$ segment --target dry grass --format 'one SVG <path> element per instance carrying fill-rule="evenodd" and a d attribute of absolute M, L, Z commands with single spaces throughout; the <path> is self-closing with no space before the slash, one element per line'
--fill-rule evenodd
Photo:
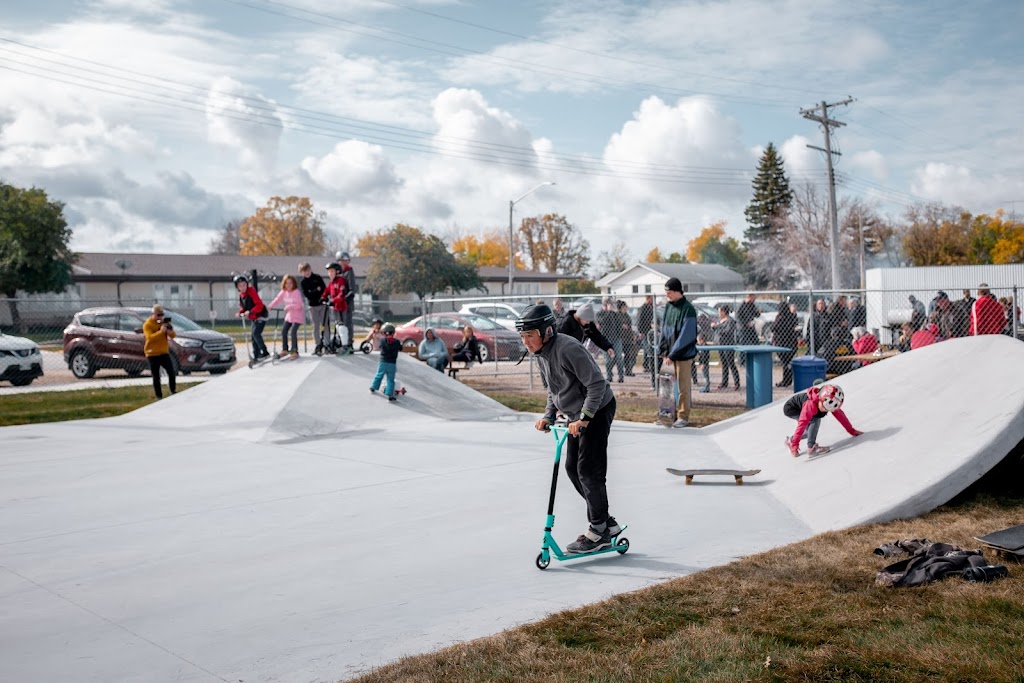
<path fill-rule="evenodd" d="M 32 392 L 6 395 L 0 398 L 0 426 L 109 417 L 126 413 L 155 401 L 152 386 L 129 386 L 116 388 L 89 389 L 54 392 Z M 194 383 L 184 383 L 179 380 L 177 387 L 179 393 L 189 388 Z M 164 395 L 169 396 L 169 390 L 164 383 Z"/>
<path fill-rule="evenodd" d="M 419 657 L 406 658 L 355 680 L 361 683 L 405 682 L 570 681 L 763 681 L 1024 682 L 1024 571 L 1013 565 L 1010 577 L 990 584 L 971 584 L 956 578 L 914 589 L 890 589 L 873 584 L 875 572 L 890 562 L 871 554 L 876 545 L 901 538 L 924 537 L 973 548 L 978 545 L 972 536 L 1019 523 L 1024 513 L 1024 500 L 983 497 L 961 506 L 946 507 L 924 517 L 831 533 L 576 610 L 556 614 L 540 622 Z"/>

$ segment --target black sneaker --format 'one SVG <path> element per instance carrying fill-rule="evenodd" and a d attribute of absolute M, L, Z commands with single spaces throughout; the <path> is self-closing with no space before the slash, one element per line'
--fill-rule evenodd
<path fill-rule="evenodd" d="M 591 526 L 586 533 L 579 536 L 575 542 L 569 544 L 566 549 L 567 553 L 574 554 L 587 553 L 597 551 L 611 546 L 611 537 L 607 529 L 602 532 L 597 532 Z"/>
<path fill-rule="evenodd" d="M 390 402 L 396 402 L 397 400 L 397 398 L 395 396 L 391 395 L 392 396 L 388 396 L 389 403 Z"/>

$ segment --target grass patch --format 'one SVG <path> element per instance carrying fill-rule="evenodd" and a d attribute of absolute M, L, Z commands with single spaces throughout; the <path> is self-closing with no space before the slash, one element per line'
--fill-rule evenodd
<path fill-rule="evenodd" d="M 543 413 L 545 406 L 545 396 L 536 392 L 496 389 L 486 386 L 473 387 L 509 408 L 522 412 Z M 657 415 L 657 397 L 617 395 L 616 420 L 646 423 L 652 423 Z M 704 406 L 696 406 L 691 409 L 690 425 L 694 427 L 704 427 L 746 412 L 744 408 Z"/>
<path fill-rule="evenodd" d="M 556 614 L 539 622 L 423 656 L 406 658 L 354 680 L 363 683 L 438 681 L 465 683 L 485 681 L 765 681 L 882 681 L 904 683 L 980 681 L 1018 683 L 1024 679 L 1021 643 L 1024 639 L 1024 571 L 1012 565 L 1010 577 L 990 584 L 974 584 L 952 579 L 913 589 L 893 589 L 874 585 L 874 573 L 891 561 L 871 554 L 875 546 L 898 538 L 925 537 L 974 548 L 973 535 L 1015 524 L 1024 516 L 1024 500 L 979 498 L 958 506 L 946 506 L 924 517 L 833 532 L 586 607 Z"/>
<path fill-rule="evenodd" d="M 5 426 L 107 417 L 123 414 L 154 402 L 152 386 L 131 386 L 118 388 L 107 388 L 54 392 L 37 392 L 13 394 L 0 397 L 0 426 Z M 177 386 L 179 393 L 189 388 L 193 383 L 179 383 Z M 165 384 L 165 396 L 169 393 Z"/>

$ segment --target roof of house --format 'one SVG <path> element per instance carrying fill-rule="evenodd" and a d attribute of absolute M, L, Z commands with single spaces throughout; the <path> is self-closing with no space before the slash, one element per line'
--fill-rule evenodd
<path fill-rule="evenodd" d="M 73 268 L 73 278 L 80 280 L 148 280 L 153 279 L 230 281 L 235 273 L 247 273 L 254 269 L 265 275 L 279 277 L 285 274 L 298 272 L 298 263 L 309 262 L 314 272 L 323 273 L 333 258 L 324 255 L 304 256 L 253 256 L 194 254 L 115 253 L 84 252 Z M 519 281 L 552 281 L 572 276 L 517 270 L 514 277 Z M 508 273 L 506 267 L 482 266 L 477 271 L 484 281 L 507 281 Z M 352 257 L 351 264 L 359 278 L 363 278 L 373 259 L 368 257 Z"/>
<path fill-rule="evenodd" d="M 695 283 L 729 285 L 743 284 L 743 276 L 739 273 L 721 265 L 716 264 L 678 263 L 637 263 L 622 271 L 615 273 L 610 273 L 596 283 L 599 286 L 610 286 L 622 276 L 638 268 L 642 268 L 668 278 L 675 277 L 684 283 Z"/>

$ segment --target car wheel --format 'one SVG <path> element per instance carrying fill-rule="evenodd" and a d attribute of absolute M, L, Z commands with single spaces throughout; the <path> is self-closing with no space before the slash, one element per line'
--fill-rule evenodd
<path fill-rule="evenodd" d="M 770 323 L 765 325 L 762 329 L 763 337 L 765 344 L 771 345 L 773 341 L 773 327 Z"/>
<path fill-rule="evenodd" d="M 418 348 L 418 346 L 414 340 L 410 339 L 407 339 L 402 342 L 402 348 L 405 350 L 409 350 Z"/>
<path fill-rule="evenodd" d="M 97 368 L 94 362 L 86 351 L 81 349 L 74 352 L 69 361 L 69 367 L 75 377 L 79 379 L 87 379 L 91 378 L 95 375 Z"/>
<path fill-rule="evenodd" d="M 489 361 L 488 360 L 490 355 L 490 351 L 486 344 L 479 344 L 479 350 L 481 361 L 485 363 Z"/>
<path fill-rule="evenodd" d="M 135 368 L 133 369 L 126 369 L 126 374 L 130 377 L 134 378 L 138 377 L 142 374 L 143 370 L 141 369 Z"/>
<path fill-rule="evenodd" d="M 30 385 L 34 381 L 35 377 L 29 376 L 16 376 L 10 380 L 10 381 L 13 386 L 25 386 Z"/>

